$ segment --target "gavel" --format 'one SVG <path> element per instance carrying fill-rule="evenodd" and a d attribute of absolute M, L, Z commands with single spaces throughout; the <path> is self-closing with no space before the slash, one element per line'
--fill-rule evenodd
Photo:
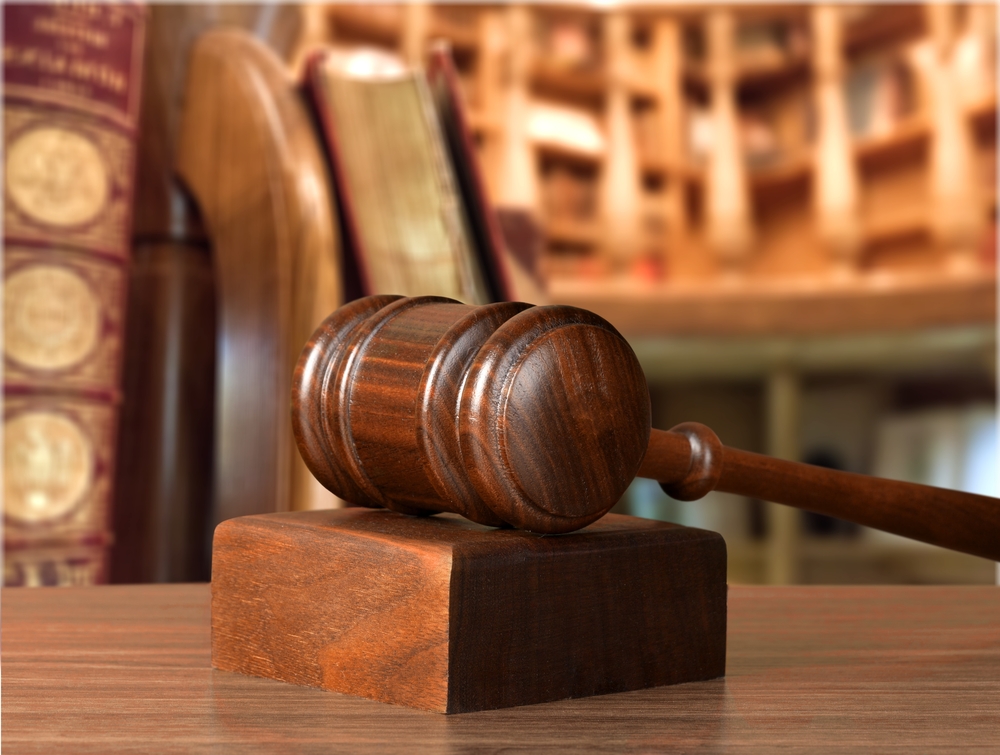
<path fill-rule="evenodd" d="M 442 297 L 369 296 L 340 307 L 319 326 L 303 350 L 293 375 L 292 426 L 302 458 L 316 478 L 334 494 L 356 505 L 385 508 L 413 516 L 453 511 L 479 524 L 553 534 L 572 532 L 600 518 L 616 503 L 636 475 L 656 479 L 668 496 L 693 501 L 715 490 L 786 504 L 993 560 L 1000 560 L 1000 499 L 822 468 L 725 447 L 712 430 L 698 423 L 684 423 L 668 431 L 651 429 L 651 406 L 644 374 L 632 349 L 612 325 L 594 313 L 565 305 L 537 306 L 513 301 L 475 307 Z"/>

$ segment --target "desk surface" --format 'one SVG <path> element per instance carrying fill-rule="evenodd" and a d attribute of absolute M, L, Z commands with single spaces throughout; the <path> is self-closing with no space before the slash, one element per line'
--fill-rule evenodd
<path fill-rule="evenodd" d="M 229 749 L 243 753 L 330 752 L 529 752 L 541 750 L 598 752 L 827 750 L 891 748 L 900 752 L 1000 751 L 1000 589 L 992 587 L 730 588 L 727 675 L 725 679 L 608 696 L 457 716 L 418 712 L 322 691 L 210 670 L 209 587 L 205 584 L 56 589 L 3 589 L 3 753 L 217 752 Z"/>

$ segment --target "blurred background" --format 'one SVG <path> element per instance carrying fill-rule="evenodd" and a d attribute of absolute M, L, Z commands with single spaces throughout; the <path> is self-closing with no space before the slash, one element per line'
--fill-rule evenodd
<path fill-rule="evenodd" d="M 996 6 L 991 4 L 671 5 L 606 3 L 587 5 L 153 5 L 147 11 L 134 211 L 118 440 L 106 466 L 108 539 L 96 547 L 74 544 L 77 571 L 68 573 L 45 521 L 7 520 L 6 584 L 207 579 L 211 527 L 233 513 L 333 505 L 303 479 L 291 448 L 283 399 L 269 421 L 249 427 L 246 417 L 267 414 L 225 361 L 244 344 L 272 361 L 293 360 L 305 337 L 270 334 L 271 311 L 253 300 L 236 310 L 228 265 L 252 266 L 247 237 L 220 237 L 236 227 L 253 234 L 253 213 L 229 215 L 209 195 L 254 193 L 246 156 L 218 164 L 227 148 L 207 103 L 214 75 L 229 98 L 248 81 L 281 93 L 246 110 L 236 140 L 252 141 L 257 114 L 295 110 L 304 63 L 315 49 L 334 48 L 361 61 L 376 53 L 419 67 L 433 42 L 447 39 L 453 52 L 488 196 L 501 213 L 510 251 L 547 301 L 586 307 L 609 319 L 631 342 L 648 376 L 656 428 L 694 420 L 711 426 L 725 444 L 813 464 L 997 496 L 996 321 Z M 993 583 L 998 565 L 816 515 L 719 493 L 688 504 L 669 499 L 650 481 L 636 480 L 615 511 L 717 530 L 727 539 L 731 583 Z M 252 74 L 240 79 L 233 56 L 221 53 L 213 63 L 198 40 L 221 28 L 254 40 Z M 284 285 L 282 277 L 310 277 L 300 256 L 262 271 L 263 291 Z M 284 165 L 296 166 L 314 123 L 305 117 L 301 131 L 282 131 Z M 229 329 L 240 316 L 250 340 L 237 342 Z M 244 451 L 259 440 L 267 447 L 256 456 Z"/>

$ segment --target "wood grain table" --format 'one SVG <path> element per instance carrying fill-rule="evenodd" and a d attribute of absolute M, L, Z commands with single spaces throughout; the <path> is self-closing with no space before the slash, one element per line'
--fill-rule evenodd
<path fill-rule="evenodd" d="M 454 716 L 426 713 L 210 669 L 209 587 L 203 584 L 3 590 L 2 752 L 80 753 L 501 752 L 573 751 L 596 752 L 781 751 L 1000 752 L 1000 589 L 993 587 L 731 587 L 729 595 L 728 675 L 725 679 L 594 698 Z"/>

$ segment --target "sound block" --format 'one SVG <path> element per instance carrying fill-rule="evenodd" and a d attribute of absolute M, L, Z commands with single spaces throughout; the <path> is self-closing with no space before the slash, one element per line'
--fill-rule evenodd
<path fill-rule="evenodd" d="M 212 663 L 215 668 L 305 685 L 415 708 L 448 713 L 493 709 L 715 678 L 724 675 L 727 595 L 725 542 L 718 533 L 612 514 L 577 532 L 553 537 L 485 527 L 451 514 L 417 519 L 385 510 L 341 509 L 248 516 L 222 522 L 215 532 L 212 573 Z"/>

